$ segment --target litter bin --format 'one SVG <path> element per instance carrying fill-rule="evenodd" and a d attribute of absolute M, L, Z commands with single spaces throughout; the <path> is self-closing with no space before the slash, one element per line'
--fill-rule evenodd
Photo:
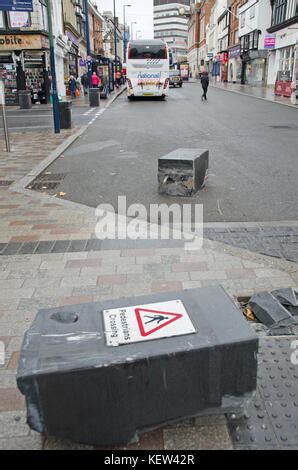
<path fill-rule="evenodd" d="M 90 107 L 99 107 L 100 105 L 100 95 L 99 88 L 90 88 L 89 93 L 89 103 Z"/>
<path fill-rule="evenodd" d="M 20 109 L 30 109 L 32 108 L 32 104 L 31 91 L 27 90 L 19 90 L 18 94 L 19 98 L 19 103 Z"/>
<path fill-rule="evenodd" d="M 71 113 L 72 101 L 61 101 L 60 103 L 59 101 L 60 119 L 60 125 L 61 129 L 67 129 L 71 128 L 72 123 L 71 122 Z"/>

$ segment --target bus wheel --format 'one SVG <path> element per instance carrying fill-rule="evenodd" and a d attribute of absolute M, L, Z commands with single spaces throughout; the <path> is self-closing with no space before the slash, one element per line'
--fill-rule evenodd
<path fill-rule="evenodd" d="M 162 101 L 166 101 L 166 96 L 164 95 L 162 95 L 161 98 Z"/>

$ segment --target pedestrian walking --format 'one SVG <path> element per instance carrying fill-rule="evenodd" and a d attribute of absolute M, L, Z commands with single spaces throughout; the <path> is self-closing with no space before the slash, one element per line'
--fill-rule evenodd
<path fill-rule="evenodd" d="M 117 70 L 116 75 L 116 84 L 117 88 L 119 88 L 121 84 L 121 78 L 122 76 L 120 70 Z"/>
<path fill-rule="evenodd" d="M 89 83 L 89 81 L 87 73 L 84 73 L 81 77 L 81 85 L 83 86 L 84 94 L 85 95 L 89 94 L 88 93 Z"/>
<path fill-rule="evenodd" d="M 94 88 L 98 88 L 100 84 L 100 82 L 101 82 L 99 77 L 97 76 L 96 72 L 93 72 L 92 77 L 92 87 Z"/>
<path fill-rule="evenodd" d="M 72 98 L 76 98 L 77 83 L 75 77 L 72 75 L 71 75 L 68 83 L 69 91 Z"/>
<path fill-rule="evenodd" d="M 207 94 L 209 83 L 209 77 L 206 71 L 203 71 L 201 75 L 201 83 L 203 91 L 202 98 L 200 99 L 207 101 Z"/>

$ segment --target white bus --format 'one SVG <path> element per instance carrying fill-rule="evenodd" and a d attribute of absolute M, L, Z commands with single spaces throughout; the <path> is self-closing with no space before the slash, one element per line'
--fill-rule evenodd
<path fill-rule="evenodd" d="M 130 100 L 135 97 L 160 97 L 164 100 L 167 95 L 169 90 L 169 57 L 168 46 L 163 40 L 142 40 L 132 41 L 128 43 L 127 54 L 127 95 Z"/>

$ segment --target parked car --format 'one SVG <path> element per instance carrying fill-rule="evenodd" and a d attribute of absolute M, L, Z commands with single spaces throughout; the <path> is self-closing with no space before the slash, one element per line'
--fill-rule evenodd
<path fill-rule="evenodd" d="M 170 80 L 169 85 L 173 87 L 179 86 L 181 89 L 183 82 L 181 77 L 181 73 L 180 70 L 170 70 L 169 77 Z"/>

